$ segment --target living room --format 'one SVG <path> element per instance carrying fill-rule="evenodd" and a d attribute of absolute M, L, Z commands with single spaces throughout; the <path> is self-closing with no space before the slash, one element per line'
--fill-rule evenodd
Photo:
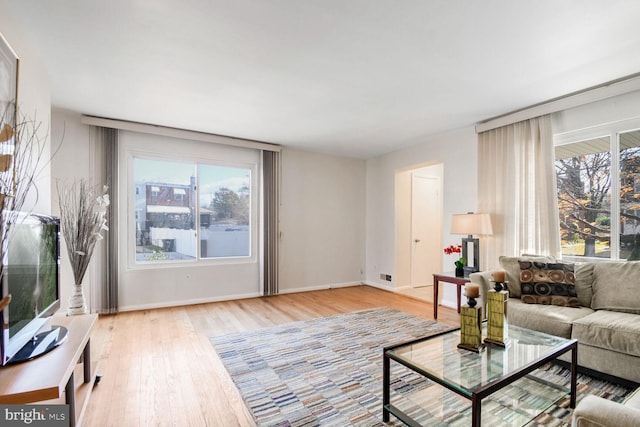
<path fill-rule="evenodd" d="M 231 79 L 237 102 L 247 104 L 236 110 L 250 118 L 255 110 L 283 128 L 290 124 L 296 136 L 285 138 L 267 137 L 274 129 L 263 126 L 265 138 L 249 131 L 234 133 L 212 130 L 222 119 L 206 114 L 169 120 L 155 119 L 149 111 L 157 111 L 161 118 L 181 108 L 178 101 L 161 100 L 165 79 L 153 80 L 152 73 L 138 75 L 137 90 L 124 103 L 138 105 L 139 114 L 127 117 L 112 105 L 110 112 L 77 108 L 70 98 L 59 102 L 61 92 L 84 82 L 80 77 L 53 73 L 38 24 L 49 19 L 63 27 L 84 21 L 82 31 L 51 43 L 70 44 L 74 37 L 116 37 L 118 29 L 92 33 L 79 5 L 64 4 L 47 13 L 32 13 L 42 5 L 3 1 L 0 5 L 0 30 L 20 59 L 18 94 L 21 111 L 35 115 L 44 125 L 51 161 L 38 178 L 38 195 L 34 211 L 59 215 L 55 182 L 84 177 L 98 182 L 103 176 L 100 148 L 87 117 L 118 121 L 124 144 L 134 143 L 132 136 L 148 126 L 165 133 L 148 146 L 171 146 L 171 142 L 188 145 L 195 135 L 170 136 L 171 130 L 186 129 L 194 134 L 211 134 L 223 145 L 235 138 L 277 146 L 281 157 L 278 294 L 316 293 L 305 304 L 323 306 L 316 311 L 308 306 L 308 315 L 329 315 L 332 311 L 321 298 L 338 307 L 341 303 L 325 293 L 364 285 L 394 294 L 388 298 L 395 300 L 402 291 L 416 286 L 408 261 L 411 235 L 406 238 L 408 202 L 398 198 L 409 187 L 399 187 L 402 173 L 429 168 L 441 182 L 440 234 L 430 239 L 430 245 L 438 254 L 434 272 L 451 271 L 453 259 L 442 254 L 442 247 L 460 243 L 460 236 L 449 233 L 452 214 L 478 211 L 482 205 L 477 186 L 479 172 L 477 123 L 568 95 L 569 104 L 552 103 L 553 133 L 559 135 L 582 131 L 607 123 L 630 120 L 640 117 L 637 55 L 638 37 L 628 22 L 636 6 L 626 5 L 589 34 L 557 30 L 569 12 L 562 6 L 544 27 L 566 45 L 554 53 L 557 63 L 533 64 L 524 58 L 505 74 L 518 75 L 519 70 L 539 67 L 540 80 L 549 83 L 543 88 L 535 81 L 505 81 L 503 89 L 494 84 L 473 85 L 490 77 L 477 65 L 485 54 L 459 45 L 456 54 L 470 56 L 465 69 L 428 71 L 433 62 L 417 60 L 423 51 L 412 45 L 384 45 L 383 52 L 395 66 L 373 61 L 372 65 L 389 67 L 376 72 L 375 77 L 385 75 L 402 62 L 422 68 L 427 76 L 453 74 L 453 81 L 441 81 L 449 89 L 462 87 L 483 94 L 467 107 L 463 98 L 458 98 L 459 110 L 454 118 L 423 111 L 419 104 L 450 104 L 441 98 L 430 96 L 440 77 L 401 87 L 405 93 L 415 90 L 418 95 L 395 99 L 392 82 L 377 96 L 365 97 L 365 88 L 343 109 L 352 111 L 341 118 L 357 125 L 337 130 L 332 141 L 319 126 L 304 141 L 299 129 L 333 117 L 328 112 L 338 106 L 320 108 L 321 95 L 314 99 L 324 116 L 309 108 L 307 119 L 284 119 L 293 113 L 291 107 L 276 118 L 265 113 L 270 107 L 246 92 L 251 90 Z M 169 327 L 161 317 L 181 318 L 171 307 L 257 298 L 262 294 L 258 255 L 247 264 L 230 263 L 189 269 L 128 269 L 129 258 L 123 258 L 118 297 L 118 311 L 131 313 L 131 325 L 148 318 Z M 101 311 L 101 282 L 105 267 L 96 262 L 89 267 L 83 289 L 94 313 Z M 364 16 L 376 22 L 384 21 L 384 2 L 373 5 L 353 4 L 339 21 L 342 26 L 365 10 Z M 111 99 L 113 88 L 101 85 L 102 74 L 82 77 L 94 83 L 92 89 L 73 94 L 74 98 Z M 455 325 L 456 288 L 444 285 L 442 298 L 443 320 Z M 595 25 L 602 2 L 594 2 L 578 12 L 581 21 Z M 481 269 L 497 268 L 497 252 L 484 249 L 490 238 L 482 241 Z M 68 64 L 90 62 L 88 51 L 61 49 Z M 237 13 L 253 10 L 244 25 L 250 26 L 260 21 L 258 11 L 276 13 L 268 7 L 238 6 Z M 122 255 L 127 247 L 127 195 L 121 197 Z M 104 75 L 131 66 L 126 60 L 106 61 Z M 371 120 L 360 122 L 357 112 L 367 104 L 376 104 Z M 61 283 L 73 282 L 70 264 L 62 257 Z M 274 67 L 274 61 L 253 52 L 256 67 Z M 72 285 L 61 287 L 62 311 L 72 293 Z M 108 325 L 116 321 L 105 316 L 97 335 L 108 337 Z M 357 153 L 355 139 L 370 139 L 372 147 Z M 288 93 L 288 82 L 296 88 L 305 82 L 281 80 L 281 92 Z M 415 113 L 394 109 L 397 102 L 414 106 Z M 420 27 L 417 22 L 402 14 L 409 31 Z M 578 51 L 584 56 L 562 62 L 563 55 Z M 461 24 L 455 28 L 469 39 L 474 35 Z M 338 18 L 324 11 L 320 24 Z M 421 310 L 403 298 L 402 303 L 415 313 Z M 345 303 L 345 311 L 369 308 Z M 556 9 L 548 3 L 535 17 Z M 252 124 L 238 117 L 236 121 L 249 130 Z M 238 314 L 235 321 L 251 323 L 250 318 Z M 403 81 L 403 74 L 399 71 L 389 79 Z M 324 88 L 308 78 L 315 92 Z M 330 39 L 329 47 L 336 50 L 339 40 Z M 380 118 L 388 116 L 390 124 L 385 129 Z M 148 95 L 155 107 L 140 102 Z M 348 81 L 356 87 L 364 75 Z M 263 31 L 283 23 L 266 23 Z M 519 8 L 513 8 L 506 17 L 513 18 Z M 218 317 L 202 315 L 203 323 Z M 310 44 L 322 53 L 329 48 Z M 366 34 L 375 34 L 379 29 L 369 27 Z M 466 15 L 461 23 L 468 24 L 473 18 Z M 423 54 L 447 55 L 439 50 Z M 209 96 L 221 95 L 219 86 Z M 241 412 L 241 403 L 235 402 L 233 408 Z M 395 42 L 412 40 L 411 34 Z M 607 26 L 617 18 L 621 25 Z M 405 49 L 411 51 L 405 56 L 398 54 Z M 351 48 L 366 48 L 356 42 Z M 405 29 L 400 23 L 392 31 Z M 243 20 L 232 21 L 240 28 Z M 162 154 L 170 157 L 171 147 Z M 135 130 L 123 128 L 134 123 Z M 148 324 L 145 332 L 154 334 Z M 417 122 L 428 122 L 423 129 Z"/>

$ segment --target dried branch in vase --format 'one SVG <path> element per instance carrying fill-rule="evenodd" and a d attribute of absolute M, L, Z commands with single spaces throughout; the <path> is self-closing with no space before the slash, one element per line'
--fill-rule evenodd
<path fill-rule="evenodd" d="M 0 117 L 0 257 L 4 260 L 4 248 L 6 248 L 11 235 L 12 224 L 16 223 L 19 213 L 23 208 L 28 195 L 32 190 L 36 201 L 38 193 L 35 181 L 42 171 L 41 161 L 45 152 L 46 142 L 48 134 L 42 127 L 42 123 L 27 117 L 18 112 L 18 116 L 15 120 L 15 104 L 11 102 Z M 4 273 L 4 263 L 0 263 L 0 278 Z"/>
<path fill-rule="evenodd" d="M 107 207 L 110 203 L 107 186 L 93 186 L 83 179 L 68 185 L 57 182 L 60 210 L 62 234 L 66 244 L 68 256 L 71 264 L 76 286 L 81 284 L 92 256 L 96 242 L 103 238 L 102 232 L 108 230 L 107 221 Z"/>

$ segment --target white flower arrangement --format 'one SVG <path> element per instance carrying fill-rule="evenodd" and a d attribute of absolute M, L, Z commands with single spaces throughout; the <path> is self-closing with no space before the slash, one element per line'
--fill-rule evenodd
<path fill-rule="evenodd" d="M 60 211 L 62 234 L 67 246 L 67 251 L 72 268 L 76 287 L 80 286 L 93 253 L 96 242 L 103 239 L 102 232 L 108 230 L 107 221 L 107 207 L 110 203 L 107 186 L 92 186 L 85 180 L 79 180 L 70 185 L 57 184 Z"/>

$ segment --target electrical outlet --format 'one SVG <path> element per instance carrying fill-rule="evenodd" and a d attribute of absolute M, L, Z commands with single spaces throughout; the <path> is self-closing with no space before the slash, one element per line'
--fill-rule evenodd
<path fill-rule="evenodd" d="M 380 279 L 383 280 L 391 282 L 392 278 L 391 275 L 382 273 L 380 275 Z"/>
<path fill-rule="evenodd" d="M 388 274 L 387 273 L 385 280 L 391 282 L 392 280 L 392 276 Z"/>

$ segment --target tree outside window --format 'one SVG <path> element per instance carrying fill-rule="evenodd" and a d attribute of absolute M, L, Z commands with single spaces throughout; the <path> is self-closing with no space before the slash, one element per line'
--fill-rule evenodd
<path fill-rule="evenodd" d="M 613 151 L 610 137 L 603 137 L 556 146 L 556 163 L 557 189 L 562 249 L 563 255 L 602 258 L 640 259 L 640 166 L 640 130 L 617 134 L 619 149 Z M 614 159 L 619 167 L 614 169 Z M 619 192 L 619 197 L 612 196 Z"/>
<path fill-rule="evenodd" d="M 620 137 L 620 225 L 621 235 L 620 240 L 621 258 L 632 260 L 640 260 L 640 131 L 634 131 L 621 134 Z"/>

